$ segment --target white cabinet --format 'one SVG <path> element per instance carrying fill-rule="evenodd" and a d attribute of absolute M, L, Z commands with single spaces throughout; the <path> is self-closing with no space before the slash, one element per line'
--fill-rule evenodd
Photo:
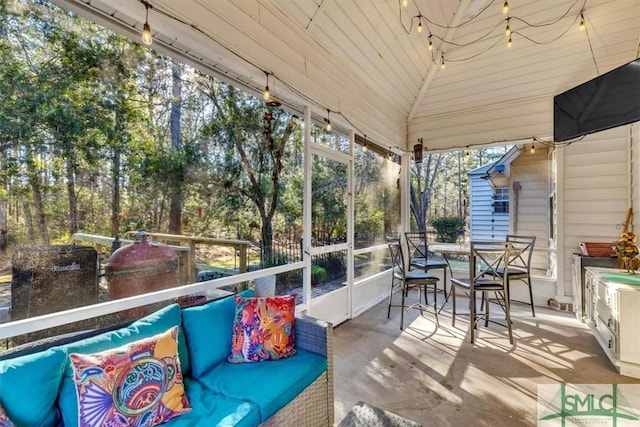
<path fill-rule="evenodd" d="M 621 270 L 587 267 L 585 278 L 585 303 L 584 312 L 585 320 L 592 330 L 597 340 L 610 360 L 621 374 L 633 377 L 640 378 L 640 341 L 638 337 L 638 328 L 640 324 L 640 279 L 637 284 L 630 284 L 633 280 L 627 280 L 628 284 L 622 283 L 614 276 L 620 275 Z"/>
<path fill-rule="evenodd" d="M 611 268 L 615 267 L 616 262 L 616 258 L 606 257 L 596 257 L 579 254 L 573 254 L 572 269 L 572 284 L 573 306 L 576 317 L 579 321 L 584 321 L 586 316 L 585 301 L 585 268 L 590 266 L 595 267 Z"/>

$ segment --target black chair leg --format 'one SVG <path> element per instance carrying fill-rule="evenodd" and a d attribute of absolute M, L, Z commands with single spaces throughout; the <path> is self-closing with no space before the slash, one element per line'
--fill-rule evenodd
<path fill-rule="evenodd" d="M 401 304 L 401 317 L 400 322 L 401 322 L 400 326 L 400 330 L 403 330 L 403 324 L 405 308 L 405 297 L 406 291 L 408 291 L 407 287 L 403 284 Z"/>
<path fill-rule="evenodd" d="M 532 287 L 531 279 L 530 276 L 527 280 L 529 289 L 530 299 L 531 307 L 532 317 L 535 317 L 535 311 L 533 298 Z"/>

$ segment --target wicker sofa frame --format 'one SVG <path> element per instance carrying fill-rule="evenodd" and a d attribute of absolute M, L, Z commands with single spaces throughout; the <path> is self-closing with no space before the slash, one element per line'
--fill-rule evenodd
<path fill-rule="evenodd" d="M 296 347 L 302 349 L 327 356 L 327 370 L 295 398 L 261 425 L 263 427 L 303 426 L 308 427 L 325 427 L 334 425 L 334 395 L 333 372 L 333 328 L 331 324 L 311 317 L 303 316 L 295 318 Z"/>
<path fill-rule="evenodd" d="M 333 326 L 327 322 L 303 315 L 296 317 L 295 324 L 296 347 L 305 350 L 327 356 L 327 370 L 308 386 L 295 398 L 264 422 L 259 425 L 262 427 L 297 427 L 301 426 L 310 427 L 326 427 L 334 425 L 334 395 L 333 372 Z M 69 334 L 48 338 L 25 344 L 0 353 L 0 360 L 38 352 L 54 346 L 63 345 L 81 339 L 119 328 L 125 325 L 119 325 L 113 327 L 97 330 Z"/>

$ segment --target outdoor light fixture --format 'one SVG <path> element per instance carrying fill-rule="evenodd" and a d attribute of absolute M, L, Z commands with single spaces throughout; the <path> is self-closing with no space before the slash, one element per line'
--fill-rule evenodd
<path fill-rule="evenodd" d="M 441 70 L 444 70 L 445 68 L 445 62 L 444 55 L 441 55 Z"/>
<path fill-rule="evenodd" d="M 331 110 L 327 109 L 327 118 L 325 118 L 326 130 L 327 131 L 331 131 L 331 127 L 330 116 L 330 111 Z"/>
<path fill-rule="evenodd" d="M 148 22 L 148 13 L 152 6 L 148 3 L 148 2 L 144 1 L 142 3 L 144 4 L 146 11 L 145 23 L 144 23 L 142 32 L 141 37 L 143 43 L 148 46 L 152 44 L 153 40 L 149 23 Z"/>
<path fill-rule="evenodd" d="M 509 10 L 509 6 L 508 1 L 505 1 L 503 5 L 503 9 L 502 10 L 503 14 L 508 14 Z"/>
<path fill-rule="evenodd" d="M 413 145 L 413 152 L 414 162 L 417 164 L 422 163 L 423 147 L 423 143 L 422 145 L 423 140 L 422 138 L 418 138 L 418 144 Z"/>
<path fill-rule="evenodd" d="M 580 14 L 581 21 L 580 19 L 579 27 L 580 31 L 584 31 L 586 27 L 585 21 L 584 20 L 584 16 L 582 12 Z"/>
<path fill-rule="evenodd" d="M 433 51 L 432 35 L 430 33 L 429 38 L 429 45 L 428 47 L 429 51 Z"/>
<path fill-rule="evenodd" d="M 531 154 L 535 154 L 535 147 L 533 143 L 530 150 L 530 151 Z"/>
<path fill-rule="evenodd" d="M 263 92 L 263 99 L 266 101 L 268 101 L 270 97 L 270 92 L 268 83 L 269 79 L 269 73 L 267 72 L 265 72 L 266 78 L 266 85 Z"/>
<path fill-rule="evenodd" d="M 418 18 L 419 22 L 417 28 L 418 33 L 422 32 L 423 27 L 422 24 L 422 15 L 418 15 Z"/>
<path fill-rule="evenodd" d="M 510 18 L 507 18 L 507 23 L 505 31 L 505 34 L 508 36 L 510 36 L 512 32 L 510 28 L 509 22 Z"/>

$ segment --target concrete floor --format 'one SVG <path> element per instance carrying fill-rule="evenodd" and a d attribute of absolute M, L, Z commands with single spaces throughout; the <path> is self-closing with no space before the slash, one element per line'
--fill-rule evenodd
<path fill-rule="evenodd" d="M 532 318 L 529 305 L 512 304 L 512 315 L 515 344 L 510 346 L 506 328 L 498 325 L 479 326 L 475 345 L 469 343 L 469 317 L 456 316 L 456 328 L 451 328 L 451 303 L 447 304 L 440 314 L 440 326 L 436 328 L 433 313 L 426 313 L 423 318 L 416 309 L 405 314 L 405 330 L 399 331 L 400 315 L 399 308 L 392 309 L 391 318 L 387 320 L 387 305 L 384 301 L 361 315 L 336 327 L 334 333 L 335 420 L 339 423 L 355 403 L 361 400 L 419 422 L 426 426 L 533 426 L 537 424 L 537 385 L 554 383 L 589 384 L 640 384 L 640 380 L 618 374 L 585 324 L 577 321 L 572 313 L 562 313 L 546 308 L 536 308 L 536 317 Z M 465 297 L 458 297 L 458 312 L 464 312 L 469 300 Z M 492 312 L 499 314 L 499 307 L 492 305 Z M 415 303 L 416 295 L 413 291 L 409 296 Z"/>

